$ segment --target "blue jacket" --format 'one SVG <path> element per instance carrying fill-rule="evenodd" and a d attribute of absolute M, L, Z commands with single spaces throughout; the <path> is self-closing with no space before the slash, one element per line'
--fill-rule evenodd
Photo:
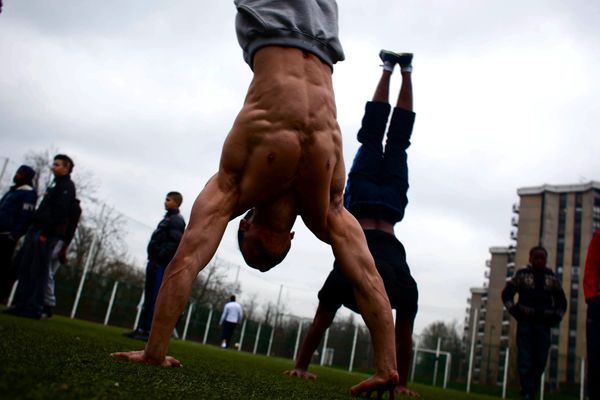
<path fill-rule="evenodd" d="M 34 215 L 32 225 L 34 229 L 40 230 L 42 234 L 59 238 L 64 239 L 67 234 L 70 214 L 76 199 L 76 190 L 74 184 L 70 178 L 70 174 L 56 178 L 47 189 L 42 201 L 39 206 Z"/>
<path fill-rule="evenodd" d="M 168 263 L 173 258 L 183 234 L 186 224 L 178 209 L 173 210 L 168 210 L 163 218 L 153 233 L 147 247 L 148 257 L 149 260 L 160 263 Z"/>
<path fill-rule="evenodd" d="M 5 234 L 10 234 L 14 240 L 19 239 L 25 233 L 29 226 L 34 212 L 37 199 L 37 194 L 33 187 L 29 185 L 24 185 L 18 186 L 14 185 L 10 189 L 0 200 L 0 233 Z"/>

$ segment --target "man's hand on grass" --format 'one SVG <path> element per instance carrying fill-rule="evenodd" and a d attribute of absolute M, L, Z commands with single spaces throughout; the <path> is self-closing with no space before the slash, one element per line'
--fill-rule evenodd
<path fill-rule="evenodd" d="M 139 351 L 120 352 L 116 352 L 109 354 L 113 357 L 125 358 L 131 361 L 148 364 L 154 365 L 158 365 L 162 367 L 183 367 L 182 363 L 173 357 L 167 356 L 162 360 L 157 360 L 149 359 L 146 355 L 144 349 Z"/>
<path fill-rule="evenodd" d="M 310 380 L 313 380 L 317 378 L 317 375 L 311 373 L 304 369 L 299 368 L 295 368 L 293 369 L 284 371 L 284 374 L 289 376 L 302 378 Z"/>

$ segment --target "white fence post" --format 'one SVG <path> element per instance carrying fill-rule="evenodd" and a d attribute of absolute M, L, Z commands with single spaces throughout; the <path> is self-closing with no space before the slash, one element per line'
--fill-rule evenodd
<path fill-rule="evenodd" d="M 441 337 L 437 337 L 437 343 L 435 356 L 434 367 L 433 378 L 432 385 L 435 386 L 437 382 L 438 369 L 440 352 L 441 342 Z"/>
<path fill-rule="evenodd" d="M 16 280 L 13 285 L 11 290 L 7 304 L 7 307 L 9 307 L 12 305 L 18 284 L 18 280 Z"/>
<path fill-rule="evenodd" d="M 321 351 L 320 365 L 322 366 L 324 365 L 326 349 L 327 349 L 327 345 L 329 333 L 329 327 L 325 332 L 323 343 L 322 352 Z"/>
<path fill-rule="evenodd" d="M 541 377 L 540 392 L 540 400 L 544 400 L 544 394 L 545 376 L 545 372 L 544 372 Z"/>
<path fill-rule="evenodd" d="M 105 317 L 104 321 L 104 325 L 107 325 L 110 317 L 117 289 L 118 285 L 118 281 L 115 281 L 111 294 L 110 298 Z"/>
<path fill-rule="evenodd" d="M 97 235 L 94 235 L 89 251 L 84 268 L 75 299 L 71 313 L 70 318 L 73 319 L 75 315 L 81 295 L 82 290 L 86 275 L 90 265 L 95 249 L 97 241 Z"/>
<path fill-rule="evenodd" d="M 468 372 L 466 392 L 468 393 L 470 392 L 473 364 L 474 359 L 475 339 L 477 331 L 478 321 L 478 309 L 476 308 L 474 312 L 474 317 L 472 327 L 471 343 Z"/>
<path fill-rule="evenodd" d="M 506 398 L 507 384 L 508 373 L 509 361 L 509 356 L 510 352 L 509 351 L 509 347 L 507 346 L 505 354 L 504 368 L 503 379 L 503 383 L 502 398 L 504 399 Z"/>
<path fill-rule="evenodd" d="M 300 339 L 302 330 L 302 326 L 303 324 L 302 320 L 299 320 L 298 330 L 297 333 L 293 357 L 294 362 L 296 359 L 299 346 Z"/>
<path fill-rule="evenodd" d="M 212 304 L 211 303 L 205 329 L 203 340 L 202 344 L 206 344 L 210 326 L 213 310 Z"/>
<path fill-rule="evenodd" d="M 3 164 L 2 169 L 0 171 L 0 184 L 2 180 L 6 170 L 9 160 L 9 159 L 10 158 L 6 157 Z"/>
<path fill-rule="evenodd" d="M 259 340 L 260 335 L 261 331 L 262 323 L 259 323 L 257 330 L 254 346 L 253 350 L 253 354 L 256 354 Z"/>
<path fill-rule="evenodd" d="M 353 364 L 355 355 L 356 346 L 357 342 L 357 338 L 359 326 L 357 325 L 355 325 L 355 329 L 354 334 L 352 347 L 349 365 L 349 372 L 352 372 L 353 368 Z"/>
<path fill-rule="evenodd" d="M 271 354 L 272 345 L 274 338 L 275 331 L 278 323 L 279 314 L 277 314 L 275 318 L 275 322 L 272 328 L 270 336 L 269 341 L 267 352 L 267 354 L 265 355 L 270 356 Z"/>
<path fill-rule="evenodd" d="M 136 308 L 137 308 L 136 317 L 134 322 L 133 329 L 134 330 L 137 328 L 141 314 L 142 309 L 145 298 L 145 291 L 143 290 L 141 295 L 140 300 Z"/>
<path fill-rule="evenodd" d="M 413 357 L 412 366 L 410 382 L 414 382 L 415 373 L 416 367 L 417 355 L 419 348 L 419 336 L 417 336 L 417 340 L 415 341 Z"/>
<path fill-rule="evenodd" d="M 185 322 L 184 329 L 182 336 L 182 340 L 186 340 L 188 329 L 190 321 L 194 306 L 194 303 L 192 302 L 191 301 L 188 307 L 188 311 Z"/>
<path fill-rule="evenodd" d="M 240 340 L 239 344 L 238 351 L 241 351 L 244 338 L 245 334 L 247 320 L 245 318 L 242 327 L 240 336 Z"/>
<path fill-rule="evenodd" d="M 451 355 L 449 352 L 446 356 L 446 365 L 444 375 L 444 379 L 443 388 L 446 389 L 447 389 L 447 385 L 449 377 L 451 366 Z"/>

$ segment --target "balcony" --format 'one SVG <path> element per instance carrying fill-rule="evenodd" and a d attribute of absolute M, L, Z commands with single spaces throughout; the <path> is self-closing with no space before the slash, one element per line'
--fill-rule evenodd
<path fill-rule="evenodd" d="M 518 217 L 514 216 L 513 216 L 511 220 L 511 225 L 515 227 L 518 227 L 519 221 Z"/>
<path fill-rule="evenodd" d="M 511 240 L 515 240 L 516 242 L 517 238 L 518 234 L 517 235 L 517 230 L 515 229 L 516 230 L 511 230 L 510 234 L 510 238 Z"/>
<path fill-rule="evenodd" d="M 519 212 L 519 205 L 515 203 L 514 203 L 512 207 L 512 209 L 513 213 L 518 214 Z"/>
<path fill-rule="evenodd" d="M 485 270 L 484 273 L 484 277 L 487 279 L 491 278 L 490 277 L 490 272 L 489 270 Z"/>
<path fill-rule="evenodd" d="M 486 260 L 485 262 L 485 266 L 488 268 L 492 267 L 491 266 L 491 260 Z"/>

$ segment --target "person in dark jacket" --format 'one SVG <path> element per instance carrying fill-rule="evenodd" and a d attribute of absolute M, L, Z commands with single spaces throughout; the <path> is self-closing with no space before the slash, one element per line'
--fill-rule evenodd
<path fill-rule="evenodd" d="M 17 278 L 16 273 L 16 269 L 12 267 L 12 260 L 17 241 L 25 234 L 31 223 L 31 220 L 34 213 L 37 200 L 37 194 L 32 182 L 36 172 L 30 167 L 26 165 L 21 165 L 17 170 L 13 178 L 14 185 L 9 190 L 0 200 L 0 302 L 6 303 L 13 285 Z"/>
<path fill-rule="evenodd" d="M 504 305 L 509 312 L 517 321 L 518 368 L 520 379 L 522 398 L 533 400 L 539 389 L 541 375 L 544 371 L 551 342 L 550 328 L 559 324 L 566 310 L 567 304 L 566 298 L 559 279 L 552 270 L 546 267 L 547 257 L 547 250 L 539 245 L 531 249 L 529 255 L 529 265 L 517 271 L 513 278 L 507 283 L 502 293 L 502 298 Z M 519 303 L 514 303 L 515 294 L 519 295 Z"/>
<path fill-rule="evenodd" d="M 150 332 L 155 305 L 158 294 L 166 267 L 174 256 L 185 229 L 186 224 L 180 213 L 179 208 L 183 199 L 181 193 L 172 191 L 167 194 L 164 205 L 167 212 L 151 236 L 149 243 L 147 247 L 148 259 L 146 274 L 144 294 L 144 301 L 138 325 L 134 331 L 124 333 L 124 335 L 130 337 L 143 340 L 147 340 Z"/>
<path fill-rule="evenodd" d="M 11 314 L 38 319 L 42 316 L 44 301 L 44 295 L 47 283 L 50 265 L 52 261 L 52 255 L 59 253 L 55 250 L 62 246 L 69 226 L 71 212 L 76 200 L 76 189 L 71 177 L 74 164 L 70 156 L 59 154 L 54 157 L 52 168 L 54 179 L 46 191 L 41 202 L 32 219 L 32 225 L 25 238 L 24 242 L 17 255 L 16 263 L 18 270 L 19 283 L 16 292 L 14 306 L 7 311 Z"/>

